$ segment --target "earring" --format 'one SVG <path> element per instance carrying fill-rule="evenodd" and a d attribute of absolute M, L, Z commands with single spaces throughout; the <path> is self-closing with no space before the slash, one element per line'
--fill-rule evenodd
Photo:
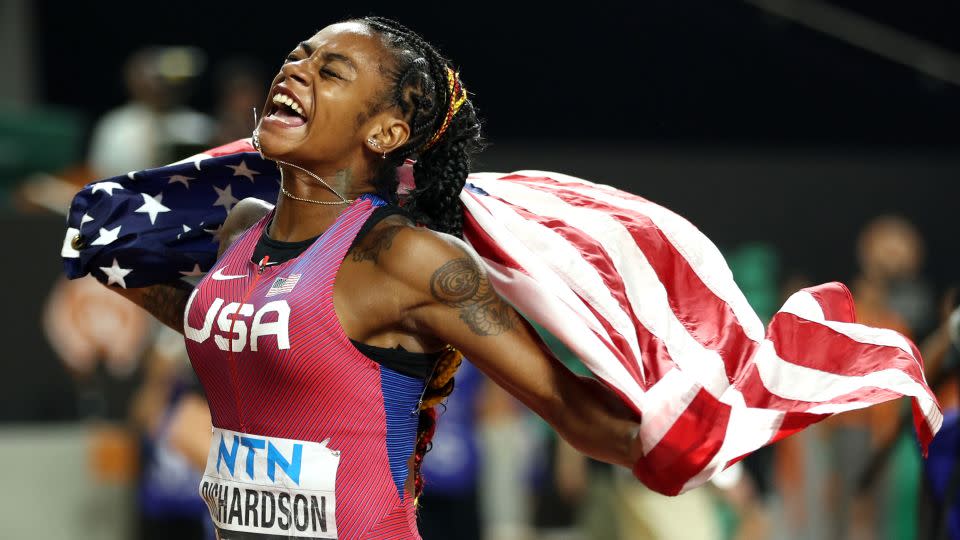
<path fill-rule="evenodd" d="M 260 143 L 259 134 L 259 128 L 257 111 L 256 107 L 253 107 L 254 127 L 252 134 L 252 144 L 255 149 L 262 154 Z"/>
<path fill-rule="evenodd" d="M 371 138 L 368 139 L 368 143 L 372 146 L 378 150 L 382 150 L 381 147 L 380 143 L 371 137 Z M 382 152 L 382 159 L 386 159 L 386 151 Z"/>

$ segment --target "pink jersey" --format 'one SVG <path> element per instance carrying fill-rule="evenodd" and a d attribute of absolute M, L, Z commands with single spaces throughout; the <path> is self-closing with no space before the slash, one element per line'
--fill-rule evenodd
<path fill-rule="evenodd" d="M 334 279 L 348 249 L 363 223 L 383 201 L 368 195 L 351 204 L 334 224 L 299 257 L 277 265 L 256 265 L 249 260 L 272 212 L 240 237 L 196 287 L 186 306 L 185 333 L 188 353 L 209 400 L 214 429 L 206 470 L 200 488 L 221 539 L 273 538 L 418 539 L 413 501 L 403 490 L 408 475 L 407 462 L 414 449 L 418 416 L 416 411 L 424 381 L 381 366 L 358 351 L 345 334 L 333 308 Z"/>

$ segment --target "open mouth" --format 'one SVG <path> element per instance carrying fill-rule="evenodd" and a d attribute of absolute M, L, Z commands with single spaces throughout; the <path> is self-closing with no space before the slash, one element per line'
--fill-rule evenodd
<path fill-rule="evenodd" d="M 306 124 L 306 115 L 303 108 L 300 103 L 288 94 L 278 90 L 274 94 L 271 100 L 272 107 L 266 116 L 277 120 L 290 127 L 298 127 Z"/>

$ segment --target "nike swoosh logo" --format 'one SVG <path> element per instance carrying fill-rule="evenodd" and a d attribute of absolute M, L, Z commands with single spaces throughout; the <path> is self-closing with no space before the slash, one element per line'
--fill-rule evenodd
<path fill-rule="evenodd" d="M 212 278 L 215 280 L 229 280 L 241 278 L 246 278 L 247 276 L 246 274 L 240 275 L 225 275 L 221 272 L 223 272 L 224 268 L 221 268 L 212 274 Z"/>

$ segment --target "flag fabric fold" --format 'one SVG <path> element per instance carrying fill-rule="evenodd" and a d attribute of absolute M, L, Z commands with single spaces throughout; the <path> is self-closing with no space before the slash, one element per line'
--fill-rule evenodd
<path fill-rule="evenodd" d="M 640 434 L 644 456 L 632 469 L 637 478 L 659 493 L 676 494 L 699 486 L 747 454 L 829 416 L 906 396 L 913 398 L 914 423 L 924 451 L 943 421 L 940 409 L 924 379 L 921 355 L 908 339 L 895 332 L 856 324 L 852 298 L 844 285 L 832 282 L 793 294 L 766 328 L 746 301 L 717 247 L 687 220 L 637 195 L 554 172 L 521 171 L 510 174 L 473 173 L 460 197 L 465 209 L 464 237 L 480 255 L 497 290 L 522 313 L 556 336 L 642 417 Z M 103 282 L 119 286 L 138 287 L 202 274 L 215 263 L 219 229 L 229 209 L 245 196 L 275 202 L 280 178 L 275 165 L 255 152 L 246 139 L 175 164 L 94 183 L 79 191 L 70 209 L 62 253 L 68 277 L 75 278 L 90 273 Z"/>

